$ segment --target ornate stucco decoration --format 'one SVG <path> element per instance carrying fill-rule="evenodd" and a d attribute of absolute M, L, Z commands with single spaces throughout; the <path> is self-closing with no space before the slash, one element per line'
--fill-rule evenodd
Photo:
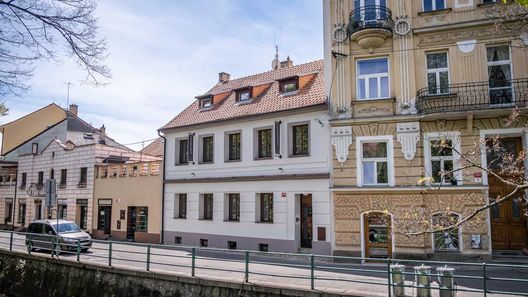
<path fill-rule="evenodd" d="M 457 45 L 459 49 L 462 53 L 467 54 L 471 53 L 474 49 L 476 44 L 477 44 L 477 40 L 466 40 L 462 41 L 458 41 L 457 44 Z"/>
<path fill-rule="evenodd" d="M 401 17 L 397 17 L 395 22 L 394 27 L 395 38 L 404 38 L 408 36 L 412 29 L 412 27 L 408 19 L 408 16 L 399 16 Z"/>
<path fill-rule="evenodd" d="M 402 152 L 406 160 L 411 161 L 415 156 L 417 148 L 416 146 L 420 138 L 419 122 L 410 122 L 406 123 L 397 123 L 397 141 L 401 144 L 402 148 Z"/>
<path fill-rule="evenodd" d="M 349 151 L 349 147 L 352 143 L 352 126 L 341 126 L 339 127 L 332 127 L 331 134 L 331 140 L 332 144 L 335 148 L 337 160 L 342 164 L 348 159 Z"/>
<path fill-rule="evenodd" d="M 341 24 L 337 24 L 332 33 L 332 38 L 335 43 L 342 43 L 346 41 L 348 37 L 348 32 L 345 25 Z"/>

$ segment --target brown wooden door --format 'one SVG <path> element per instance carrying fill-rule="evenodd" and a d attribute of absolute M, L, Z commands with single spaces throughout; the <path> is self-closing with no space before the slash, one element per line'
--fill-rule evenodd
<path fill-rule="evenodd" d="M 492 242 L 492 246 L 493 250 L 520 250 L 528 246 L 528 235 L 527 220 L 525 214 L 525 206 L 523 202 L 523 197 L 524 193 L 519 193 L 514 197 L 498 205 L 494 206 L 490 209 L 490 214 Z M 507 186 L 494 176 L 488 174 L 489 194 L 491 199 L 498 197 L 503 197 L 511 193 L 512 188 Z M 508 138 L 500 140 L 504 148 L 508 151 L 518 153 L 522 147 L 520 138 Z M 498 163 L 496 169 L 501 166 Z M 491 158 L 488 155 L 488 160 Z"/>
<path fill-rule="evenodd" d="M 370 258 L 383 258 L 392 257 L 392 248 L 391 225 L 391 217 L 383 213 L 373 212 L 364 215 L 364 231 L 365 253 L 365 257 Z"/>

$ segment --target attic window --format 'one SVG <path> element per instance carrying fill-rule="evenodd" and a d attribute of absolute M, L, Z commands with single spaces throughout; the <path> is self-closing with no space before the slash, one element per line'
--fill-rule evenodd
<path fill-rule="evenodd" d="M 85 133 L 84 135 L 84 139 L 94 139 L 94 137 L 93 133 Z"/>
<path fill-rule="evenodd" d="M 279 84 L 280 92 L 281 94 L 290 93 L 294 92 L 298 90 L 298 78 L 296 77 L 292 78 L 290 78 L 280 81 Z"/>
<path fill-rule="evenodd" d="M 247 88 L 247 89 L 238 90 L 236 93 L 236 96 L 237 102 L 246 102 L 251 100 L 252 96 L 252 92 L 251 88 Z"/>
<path fill-rule="evenodd" d="M 199 101 L 200 109 L 204 109 L 211 108 L 212 106 L 212 97 L 207 97 L 203 98 L 200 98 Z"/>

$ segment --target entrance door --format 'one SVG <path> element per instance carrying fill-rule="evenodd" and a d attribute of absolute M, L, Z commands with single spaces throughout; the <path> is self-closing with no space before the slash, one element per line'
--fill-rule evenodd
<path fill-rule="evenodd" d="M 388 215 L 378 212 L 373 212 L 364 215 L 364 231 L 365 253 L 365 257 L 370 258 L 385 258 L 392 257 L 392 253 L 391 224 L 391 219 Z"/>
<path fill-rule="evenodd" d="M 137 212 L 136 207 L 128 207 L 127 226 L 127 231 L 126 238 L 129 240 L 135 240 L 136 222 Z"/>
<path fill-rule="evenodd" d="M 111 217 L 112 207 L 110 206 L 99 206 L 98 221 L 98 229 L 104 231 L 104 234 L 111 234 Z"/>
<path fill-rule="evenodd" d="M 528 235 L 527 220 L 525 215 L 525 207 L 523 201 L 523 193 L 518 193 L 515 197 L 495 206 L 490 209 L 490 214 L 492 237 L 492 246 L 493 250 L 520 250 L 528 246 Z M 492 175 L 488 175 L 489 193 L 491 199 L 498 197 L 503 197 L 511 192 L 512 188 L 507 186 Z M 501 140 L 501 143 L 506 152 L 510 152 L 516 154 L 522 149 L 521 138 L 506 138 Z M 488 155 L 488 163 L 492 160 L 497 159 L 497 156 Z M 496 166 L 492 165 L 492 169 L 498 170 L 501 165 L 497 162 Z"/>
<path fill-rule="evenodd" d="M 307 195 L 300 195 L 300 199 L 301 211 L 300 210 L 301 218 L 301 248 L 312 248 L 312 236 L 313 232 L 312 215 L 312 195 L 311 194 Z"/>

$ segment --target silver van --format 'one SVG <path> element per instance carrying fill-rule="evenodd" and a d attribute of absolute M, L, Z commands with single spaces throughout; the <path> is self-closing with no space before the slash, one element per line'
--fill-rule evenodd
<path fill-rule="evenodd" d="M 81 251 L 86 251 L 91 247 L 92 243 L 90 235 L 82 230 L 73 222 L 65 220 L 36 220 L 31 222 L 27 228 L 26 243 L 27 248 L 32 250 L 39 249 L 51 250 L 58 239 L 58 250 L 77 250 L 77 242 L 79 241 Z"/>

